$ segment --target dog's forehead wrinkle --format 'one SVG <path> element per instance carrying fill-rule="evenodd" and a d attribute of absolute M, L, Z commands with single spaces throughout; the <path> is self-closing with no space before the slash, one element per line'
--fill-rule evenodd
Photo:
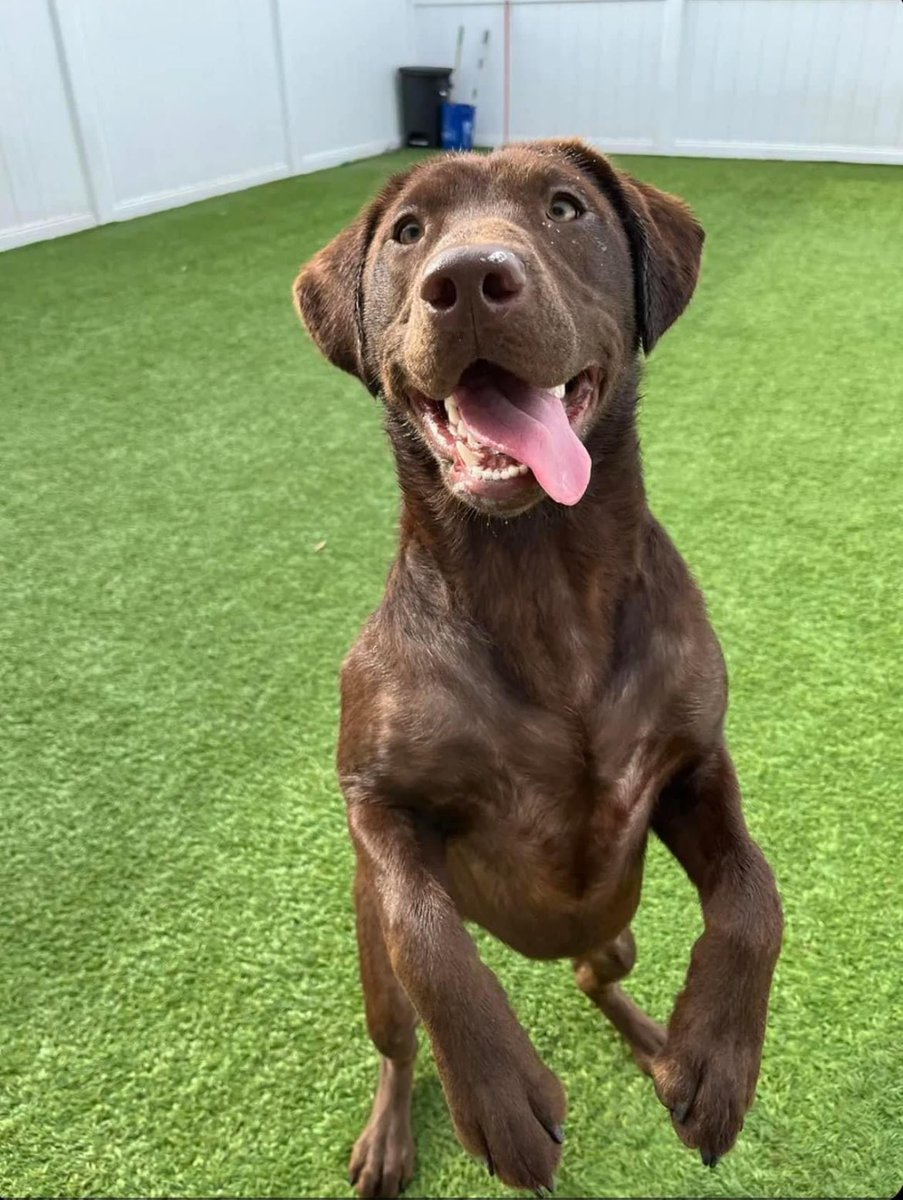
<path fill-rule="evenodd" d="M 427 205 L 436 199 L 444 203 L 463 201 L 469 197 L 484 196 L 488 180 L 480 155 L 471 159 L 461 160 L 443 159 L 433 160 L 419 166 L 408 179 L 396 201 L 401 205 Z"/>
<path fill-rule="evenodd" d="M 491 156 L 477 156 L 466 164 L 469 169 L 465 172 L 449 169 L 460 164 L 446 160 L 424 164 L 409 180 L 407 186 L 396 199 L 395 206 L 398 213 L 409 207 L 421 210 L 426 217 L 468 210 L 483 214 L 494 211 L 521 212 L 540 203 L 554 186 L 579 190 L 579 184 L 563 162 L 554 173 L 550 169 L 537 170 L 537 157 L 529 154 L 523 163 Z"/>

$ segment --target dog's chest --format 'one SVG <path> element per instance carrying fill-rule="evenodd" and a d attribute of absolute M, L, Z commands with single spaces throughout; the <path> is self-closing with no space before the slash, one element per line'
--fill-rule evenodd
<path fill-rule="evenodd" d="M 583 678 L 560 672 L 547 690 L 543 680 L 515 678 L 491 649 L 446 626 L 433 644 L 405 657 L 403 683 L 381 691 L 380 721 L 374 723 L 380 789 L 401 796 L 445 839 L 450 888 L 460 911 L 527 955 L 556 956 L 580 953 L 610 929 L 613 937 L 630 918 L 638 897 L 639 874 L 652 800 L 666 754 L 662 739 L 651 734 L 662 695 L 638 706 L 636 688 L 625 688 L 618 679 L 609 686 L 591 666 L 607 660 L 601 655 L 583 656 Z"/>
<path fill-rule="evenodd" d="M 608 926 L 612 937 L 630 920 L 639 897 L 639 876 L 648 817 L 641 792 L 625 790 L 619 782 L 598 787 L 593 793 L 585 780 L 561 778 L 556 784 L 503 771 L 472 799 L 464 832 L 448 837 L 446 858 L 451 890 L 459 911 L 523 953 L 537 957 L 576 955 L 605 939 Z"/>
<path fill-rule="evenodd" d="M 641 859 L 648 819 L 647 747 L 639 741 L 612 754 L 603 739 L 579 736 L 569 715 L 526 709 L 508 724 L 497 722 L 488 730 L 473 711 L 459 726 L 454 751 L 436 746 L 442 765 L 439 785 L 433 793 L 447 835 L 447 860 L 452 893 L 461 912 L 526 954 L 543 957 L 577 953 L 593 942 L 610 918 L 617 930 L 630 918 L 638 893 L 633 870 Z"/>

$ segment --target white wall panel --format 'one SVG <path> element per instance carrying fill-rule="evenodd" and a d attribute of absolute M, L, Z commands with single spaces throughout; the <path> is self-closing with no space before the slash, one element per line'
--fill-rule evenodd
<path fill-rule="evenodd" d="M 516 6 L 511 16 L 511 133 L 514 138 L 579 134 L 603 141 L 613 149 L 638 151 L 651 149 L 657 137 L 658 79 L 661 53 L 662 3 L 658 0 L 610 0 L 598 3 L 572 2 Z"/>
<path fill-rule="evenodd" d="M 680 104 L 676 134 L 678 150 L 801 157 L 832 157 L 903 161 L 903 69 L 903 4 L 870 0 L 686 0 L 681 61 Z"/>
<path fill-rule="evenodd" d="M 285 175 L 288 165 L 271 0 L 57 0 L 76 104 L 102 217 L 107 220 L 147 212 Z"/>
<path fill-rule="evenodd" d="M 396 84 L 397 67 L 411 64 L 414 51 L 411 12 L 408 0 L 316 0 L 304 3 L 294 0 L 278 0 L 281 46 L 292 157 L 297 170 L 314 170 L 368 154 L 376 154 L 398 145 L 399 133 Z"/>
<path fill-rule="evenodd" d="M 70 232 L 95 224 L 91 199 L 82 167 L 55 38 L 51 12 L 45 0 L 0 0 L 0 249 L 54 233 Z"/>
<path fill-rule="evenodd" d="M 511 0 L 511 135 L 518 138 L 578 133 L 614 150 L 758 157 L 812 158 L 903 163 L 903 5 L 894 0 Z M 456 28 L 463 22 L 469 34 L 487 25 L 493 30 L 492 59 L 477 115 L 478 142 L 494 144 L 501 140 L 504 7 L 502 0 L 414 0 L 415 38 L 421 60 L 452 59 Z"/>
<path fill-rule="evenodd" d="M 0 239 L 5 234 L 10 237 L 12 232 L 25 223 L 15 202 L 11 174 L 7 166 L 2 146 L 2 140 L 0 140 Z"/>
<path fill-rule="evenodd" d="M 655 135 L 663 0 L 608 0 L 591 4 L 582 0 L 511 5 L 511 136 L 517 139 L 575 134 L 606 141 L 612 148 L 648 150 Z M 489 52 L 478 92 L 476 138 L 479 145 L 499 145 L 503 134 L 503 78 L 504 6 L 500 3 L 422 3 L 415 8 L 417 59 L 430 65 L 453 65 L 458 26 L 466 26 L 462 67 L 456 82 L 455 99 L 471 102 L 483 31 L 490 31 Z"/>
<path fill-rule="evenodd" d="M 412 0 L 0 0 L 0 248 L 51 234 L 91 223 L 123 219 L 288 175 L 383 151 L 398 144 L 396 69 L 414 60 Z"/>

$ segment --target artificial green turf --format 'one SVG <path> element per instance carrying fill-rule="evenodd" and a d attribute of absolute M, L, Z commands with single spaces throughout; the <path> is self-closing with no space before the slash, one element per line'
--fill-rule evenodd
<path fill-rule="evenodd" d="M 0 255 L 0 842 L 0 1194 L 344 1195 L 347 1153 L 367 1113 L 376 1071 L 358 996 L 350 890 L 352 859 L 332 767 L 338 662 L 379 595 L 393 547 L 397 497 L 375 405 L 353 381 L 322 363 L 296 326 L 288 295 L 295 266 L 344 224 L 403 156 L 391 156 Z M 532 964 L 479 937 L 544 1057 L 568 1085 L 571 1105 L 559 1196 L 890 1196 L 903 1180 L 899 845 L 901 841 L 900 407 L 903 372 L 903 175 L 893 167 L 634 159 L 631 170 L 690 199 L 710 233 L 703 280 L 692 308 L 650 360 L 642 425 L 651 500 L 702 581 L 733 673 L 730 733 L 752 824 L 779 876 L 788 918 L 759 1096 L 738 1147 L 713 1174 L 677 1142 L 650 1086 L 573 984 L 567 964 Z M 657 845 L 650 854 L 633 991 L 658 1017 L 666 1017 L 700 923 L 692 889 Z M 417 1082 L 418 1196 L 504 1195 L 454 1140 L 431 1057 L 422 1052 Z"/>

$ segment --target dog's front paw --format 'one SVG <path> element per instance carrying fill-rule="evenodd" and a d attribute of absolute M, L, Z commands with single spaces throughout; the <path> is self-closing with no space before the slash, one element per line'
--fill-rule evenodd
<path fill-rule="evenodd" d="M 698 1149 L 704 1165 L 714 1167 L 722 1156 L 732 1148 L 743 1126 L 745 1115 L 753 1100 L 759 1067 L 760 1053 L 758 1048 L 727 1039 L 685 1036 L 670 1037 L 660 1054 L 652 1062 L 652 1074 L 658 1098 L 670 1111 L 674 1127 L 682 1141 L 692 1148 Z"/>
<path fill-rule="evenodd" d="M 349 1166 L 349 1180 L 360 1197 L 394 1198 L 399 1196 L 414 1176 L 415 1148 L 408 1114 L 388 1108 L 373 1115 L 354 1145 Z"/>
<path fill-rule="evenodd" d="M 484 1160 L 489 1171 L 507 1185 L 542 1195 L 544 1189 L 552 1190 L 556 1171 L 560 1160 L 566 1104 L 565 1092 L 560 1080 L 534 1055 L 532 1061 L 509 1063 L 495 1070 L 486 1062 L 485 1070 L 448 1089 L 450 1109 L 459 1138 L 467 1150 Z"/>

